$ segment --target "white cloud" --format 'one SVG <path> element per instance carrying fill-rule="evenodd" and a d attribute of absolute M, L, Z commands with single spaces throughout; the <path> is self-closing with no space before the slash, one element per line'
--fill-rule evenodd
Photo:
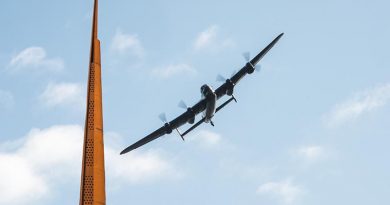
<path fill-rule="evenodd" d="M 210 131 L 204 130 L 200 130 L 200 131 L 193 133 L 188 136 L 188 141 L 191 142 L 191 141 L 199 143 L 202 146 L 208 148 L 216 146 L 221 143 L 222 138 L 221 135 L 218 134 Z"/>
<path fill-rule="evenodd" d="M 257 194 L 264 195 L 269 195 L 278 199 L 282 202 L 286 204 L 291 204 L 295 202 L 304 194 L 304 190 L 300 187 L 292 183 L 291 180 L 284 180 L 286 181 L 276 182 L 268 182 L 263 184 L 259 186 L 257 190 Z"/>
<path fill-rule="evenodd" d="M 46 105 L 50 107 L 52 107 L 62 105 L 73 105 L 85 108 L 86 93 L 86 89 L 82 84 L 76 83 L 49 83 L 45 90 L 44 91 L 39 97 L 42 102 Z"/>
<path fill-rule="evenodd" d="M 206 31 L 201 32 L 195 41 L 194 46 L 195 49 L 201 49 L 211 45 L 216 40 L 217 36 L 218 27 L 215 25 L 214 25 L 204 30 Z"/>
<path fill-rule="evenodd" d="M 45 129 L 32 129 L 24 138 L 24 142 L 17 150 L 17 154 L 21 156 L 26 160 L 32 163 L 36 171 L 43 173 L 55 171 L 64 174 L 71 172 L 78 173 L 79 171 L 75 171 L 79 166 L 76 162 L 81 162 L 81 157 L 80 156 L 82 145 L 81 146 L 83 131 L 80 126 L 74 125 L 68 125 L 66 126 L 55 126 Z M 56 167 L 62 169 L 55 170 Z"/>
<path fill-rule="evenodd" d="M 14 104 L 14 98 L 11 92 L 0 90 L 0 109 L 4 108 L 7 109 L 11 108 Z"/>
<path fill-rule="evenodd" d="M 173 166 L 171 162 L 161 156 L 165 156 L 162 152 L 151 150 L 144 152 L 133 151 L 125 155 L 119 155 L 117 150 L 106 148 L 107 173 L 112 180 L 116 183 L 124 183 L 122 182 L 135 183 L 148 182 L 153 181 L 157 179 L 170 178 L 176 178 L 181 177 L 181 173 Z"/>
<path fill-rule="evenodd" d="M 69 174 L 75 174 L 80 172 L 75 170 L 80 167 L 81 159 L 79 155 L 81 151 L 81 140 L 77 138 L 83 133 L 79 126 L 55 126 L 44 130 L 34 129 L 24 137 L 22 143 L 18 142 L 19 146 L 13 150 L 4 151 L 0 150 L 0 204 L 20 204 L 29 203 L 34 200 L 40 200 L 50 192 L 50 184 L 66 176 L 69 180 Z"/>
<path fill-rule="evenodd" d="M 151 75 L 157 77 L 166 79 L 176 75 L 184 74 L 189 75 L 196 75 L 197 73 L 197 72 L 194 68 L 189 65 L 185 64 L 173 64 L 163 67 L 156 68 L 151 71 Z"/>
<path fill-rule="evenodd" d="M 196 39 L 194 43 L 194 49 L 198 51 L 201 50 L 208 50 L 217 51 L 221 49 L 231 47 L 235 45 L 234 41 L 232 39 L 228 38 L 224 39 L 220 39 L 219 32 L 219 27 L 215 25 L 212 25 L 204 31 L 201 32 Z"/>
<path fill-rule="evenodd" d="M 64 66 L 64 63 L 62 59 L 58 58 L 48 58 L 45 49 L 41 47 L 30 47 L 25 49 L 18 54 L 12 58 L 9 64 L 9 68 L 13 70 L 18 71 L 24 69 L 33 69 L 37 71 L 39 70 L 37 69 L 52 71 L 59 71 L 63 70 Z"/>
<path fill-rule="evenodd" d="M 297 150 L 297 154 L 301 157 L 303 157 L 304 160 L 312 162 L 316 161 L 324 157 L 325 157 L 325 152 L 324 148 L 320 146 L 312 145 L 313 146 L 308 146 L 302 147 Z"/>
<path fill-rule="evenodd" d="M 332 111 L 324 116 L 325 124 L 330 127 L 336 127 L 340 125 L 349 121 L 354 120 L 364 114 L 384 106 L 389 102 L 390 98 L 390 83 L 384 85 L 375 87 L 376 88 L 369 89 L 365 91 L 356 93 L 349 99 L 335 106 Z"/>
<path fill-rule="evenodd" d="M 82 140 L 83 140 L 83 128 L 78 125 L 61 125 L 43 129 L 33 129 L 24 137 L 13 142 L 0 143 L 0 204 L 14 205 L 38 202 L 50 196 L 53 190 L 59 185 L 63 188 L 65 184 L 70 183 L 79 184 L 81 168 Z M 106 167 L 106 178 L 108 183 L 138 183 L 179 176 L 179 173 L 173 164 L 168 160 L 162 157 L 160 152 L 153 151 L 141 152 L 134 152 L 123 156 L 119 154 L 119 149 L 107 142 L 105 147 Z M 5 146 L 13 144 L 12 149 Z M 111 136 L 105 138 L 110 141 Z M 117 145 L 123 148 L 124 145 Z"/>
<path fill-rule="evenodd" d="M 145 53 L 144 49 L 141 43 L 141 42 L 136 34 L 126 34 L 122 32 L 122 31 L 118 29 L 112 41 L 111 46 L 111 50 L 115 52 L 120 54 L 124 54 L 129 53 L 139 58 L 140 58 L 144 57 Z"/>
<path fill-rule="evenodd" d="M 5 204 L 9 205 L 14 204 L 20 204 L 27 203 L 32 200 L 36 200 L 46 194 L 48 190 L 48 186 L 44 181 L 42 177 L 35 173 L 30 164 L 27 160 L 22 157 L 15 155 L 8 155 L 0 153 L 0 167 L 1 165 L 0 174 L 0 204 Z"/>

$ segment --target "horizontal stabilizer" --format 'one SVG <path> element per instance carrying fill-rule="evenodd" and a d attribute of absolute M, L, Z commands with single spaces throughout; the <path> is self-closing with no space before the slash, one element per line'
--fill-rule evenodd
<path fill-rule="evenodd" d="M 201 124 L 205 121 L 205 120 L 204 116 L 202 119 L 192 126 L 187 130 L 183 133 L 181 135 L 179 131 L 180 136 L 183 138 L 184 141 L 184 136 L 190 132 Z M 234 100 L 236 103 L 237 101 L 233 95 L 231 98 L 218 107 L 217 107 L 215 112 L 218 112 L 220 110 L 232 101 Z"/>

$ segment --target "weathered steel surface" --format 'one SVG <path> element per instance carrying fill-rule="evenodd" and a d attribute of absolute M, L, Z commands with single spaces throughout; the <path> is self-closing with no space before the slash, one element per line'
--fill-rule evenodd
<path fill-rule="evenodd" d="M 105 176 L 104 153 L 103 130 L 102 92 L 101 73 L 100 40 L 99 42 L 97 33 L 98 23 L 98 0 L 94 0 L 94 8 L 92 32 L 91 49 L 88 82 L 87 104 L 85 128 L 83 151 L 81 180 L 80 191 L 80 205 L 106 205 L 105 188 Z"/>

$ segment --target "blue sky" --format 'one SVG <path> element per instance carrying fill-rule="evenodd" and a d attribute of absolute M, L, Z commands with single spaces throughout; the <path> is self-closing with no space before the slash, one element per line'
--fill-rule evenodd
<path fill-rule="evenodd" d="M 107 204 L 260 204 L 388 204 L 390 192 L 390 167 L 388 162 L 390 137 L 390 66 L 389 55 L 390 41 L 389 2 L 381 0 L 365 1 L 342 0 L 318 1 L 143 1 L 106 1 L 100 0 L 99 35 L 102 46 L 103 94 L 106 164 Z M 0 4 L 0 148 L 0 204 L 78 204 L 87 71 L 90 42 L 92 1 L 39 1 L 3 0 Z M 241 80 L 234 91 L 239 103 L 231 104 L 215 116 L 215 127 L 203 125 L 189 136 L 184 144 L 176 134 L 165 136 L 130 154 L 119 156 L 120 150 L 162 125 L 157 116 L 164 111 L 170 120 L 185 111 L 176 106 L 181 99 L 190 105 L 196 103 L 200 96 L 199 87 L 206 83 L 216 88 L 220 84 L 214 80 L 218 74 L 229 76 L 244 65 L 243 52 L 257 53 L 282 31 L 286 34 L 261 62 L 262 70 Z"/>

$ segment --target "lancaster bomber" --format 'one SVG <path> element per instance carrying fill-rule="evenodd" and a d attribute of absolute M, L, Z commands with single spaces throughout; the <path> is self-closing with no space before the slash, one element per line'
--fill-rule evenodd
<path fill-rule="evenodd" d="M 238 102 L 237 101 L 233 94 L 234 92 L 234 88 L 241 79 L 247 74 L 252 74 L 257 68 L 257 64 L 265 55 L 278 41 L 283 36 L 282 32 L 267 46 L 257 55 L 251 60 L 249 60 L 249 54 L 243 55 L 246 57 L 247 61 L 246 65 L 242 68 L 229 79 L 224 79 L 221 75 L 217 76 L 217 80 L 222 80 L 225 82 L 215 90 L 206 84 L 202 86 L 200 90 L 202 97 L 200 101 L 191 107 L 187 107 L 184 102 L 179 103 L 179 106 L 186 108 L 186 112 L 169 122 L 168 123 L 164 114 L 160 114 L 159 118 L 166 123 L 161 127 L 150 134 L 124 149 L 120 154 L 125 154 L 158 138 L 166 134 L 170 134 L 175 129 L 184 141 L 184 136 L 203 123 L 209 123 L 214 126 L 212 119 L 215 113 L 216 113 L 232 101 Z M 182 133 L 177 129 L 186 123 L 193 124 L 189 129 Z M 231 97 L 216 108 L 217 101 L 226 94 Z M 203 112 L 201 120 L 195 123 L 195 116 Z"/>

